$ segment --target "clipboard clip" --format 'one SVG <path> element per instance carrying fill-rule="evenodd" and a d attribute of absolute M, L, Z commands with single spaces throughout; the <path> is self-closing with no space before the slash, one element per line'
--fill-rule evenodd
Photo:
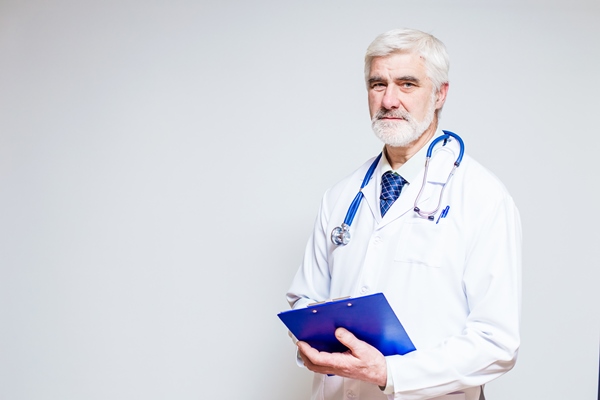
<path fill-rule="evenodd" d="M 346 299 L 348 299 L 352 296 L 347 296 L 338 298 L 332 299 L 330 299 L 318 302 L 310 303 L 306 306 L 309 307 L 314 306 L 330 302 L 333 302 Z"/>

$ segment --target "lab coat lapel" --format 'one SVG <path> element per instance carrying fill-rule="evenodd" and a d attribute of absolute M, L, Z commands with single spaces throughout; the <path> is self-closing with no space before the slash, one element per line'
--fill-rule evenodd
<path fill-rule="evenodd" d="M 446 182 L 448 175 L 452 169 L 455 158 L 455 152 L 448 146 L 437 149 L 431 159 L 426 185 L 419 199 L 419 207 L 423 210 L 433 210 L 437 205 L 442 185 Z M 424 167 L 408 186 L 404 188 L 399 198 L 391 207 L 386 214 L 380 221 L 379 227 L 382 227 L 409 212 L 413 212 L 415 205 L 415 201 L 423 185 Z"/>
<path fill-rule="evenodd" d="M 401 194 L 397 201 L 392 206 L 382 219 L 380 208 L 381 178 L 382 172 L 379 166 L 374 175 L 368 184 L 363 189 L 364 200 L 367 204 L 377 225 L 381 227 L 396 219 L 414 209 L 414 201 L 420 189 L 423 178 L 423 168 L 419 173 L 412 184 L 406 185 L 403 189 Z M 426 195 L 422 195 L 421 198 L 426 200 Z"/>
<path fill-rule="evenodd" d="M 365 200 L 377 224 L 381 223 L 380 201 L 379 201 L 381 181 L 381 169 L 382 168 L 378 167 L 369 183 L 363 189 L 364 200 Z"/>
<path fill-rule="evenodd" d="M 383 218 L 381 216 L 379 195 L 380 197 L 381 175 L 379 169 L 369 183 L 363 190 L 364 199 L 368 206 L 378 226 L 381 227 L 398 218 L 410 211 L 414 210 L 414 201 L 421 187 L 421 183 L 423 179 L 423 169 L 417 176 L 412 184 L 406 185 L 403 189 L 401 194 L 397 201 L 392 205 Z M 429 196 L 425 194 L 421 196 L 421 200 L 426 200 Z"/>

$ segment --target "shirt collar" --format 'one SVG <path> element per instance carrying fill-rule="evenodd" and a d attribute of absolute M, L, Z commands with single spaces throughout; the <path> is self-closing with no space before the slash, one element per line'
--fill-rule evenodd
<path fill-rule="evenodd" d="M 435 138 L 440 136 L 439 128 L 429 141 L 414 155 L 397 170 L 393 170 L 387 158 L 385 151 L 382 151 L 383 153 L 381 160 L 381 167 L 380 172 L 382 176 L 386 171 L 391 171 L 396 173 L 403 177 L 409 184 L 414 181 L 424 165 L 428 148 Z"/>

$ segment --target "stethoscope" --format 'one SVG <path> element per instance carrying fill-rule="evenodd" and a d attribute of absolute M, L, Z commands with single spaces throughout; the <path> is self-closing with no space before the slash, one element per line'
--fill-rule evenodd
<path fill-rule="evenodd" d="M 444 130 L 442 135 L 433 140 L 428 149 L 426 155 L 425 167 L 423 181 L 421 188 L 415 200 L 414 206 L 414 210 L 420 217 L 433 221 L 435 215 L 439 209 L 442 201 L 444 191 L 447 184 L 461 163 L 464 153 L 464 142 L 458 135 L 452 132 Z M 456 139 L 459 144 L 460 148 L 459 154 L 445 182 L 442 186 L 436 208 L 430 211 L 423 211 L 417 206 L 427 181 L 428 170 L 433 151 L 435 147 L 440 141 L 444 141 L 444 147 L 450 137 Z M 375 159 L 369 168 L 363 180 L 359 191 L 351 203 L 344 220 L 341 226 L 334 228 L 331 234 L 331 240 L 336 245 L 345 245 L 349 243 L 351 237 L 350 232 L 350 227 L 359 207 L 364 195 L 362 190 L 370 181 L 383 153 L 380 153 Z"/>

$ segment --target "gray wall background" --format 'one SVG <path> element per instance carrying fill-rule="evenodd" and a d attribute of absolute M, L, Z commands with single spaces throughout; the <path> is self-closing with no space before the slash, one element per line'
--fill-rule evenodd
<path fill-rule="evenodd" d="M 430 31 L 445 42 L 451 56 L 451 86 L 441 125 L 464 136 L 468 152 L 503 179 L 520 207 L 524 232 L 523 311 L 522 350 L 515 370 L 487 386 L 489 399 L 594 399 L 597 393 L 600 320 L 597 164 L 600 49 L 600 4 L 597 0 L 453 1 L 150 1 L 0 0 L 0 399 L 307 399 L 311 374 L 294 366 L 294 347 L 276 314 L 288 307 L 283 296 L 301 259 L 323 191 L 382 148 L 370 130 L 362 68 L 364 50 L 377 33 L 404 26 Z"/>

